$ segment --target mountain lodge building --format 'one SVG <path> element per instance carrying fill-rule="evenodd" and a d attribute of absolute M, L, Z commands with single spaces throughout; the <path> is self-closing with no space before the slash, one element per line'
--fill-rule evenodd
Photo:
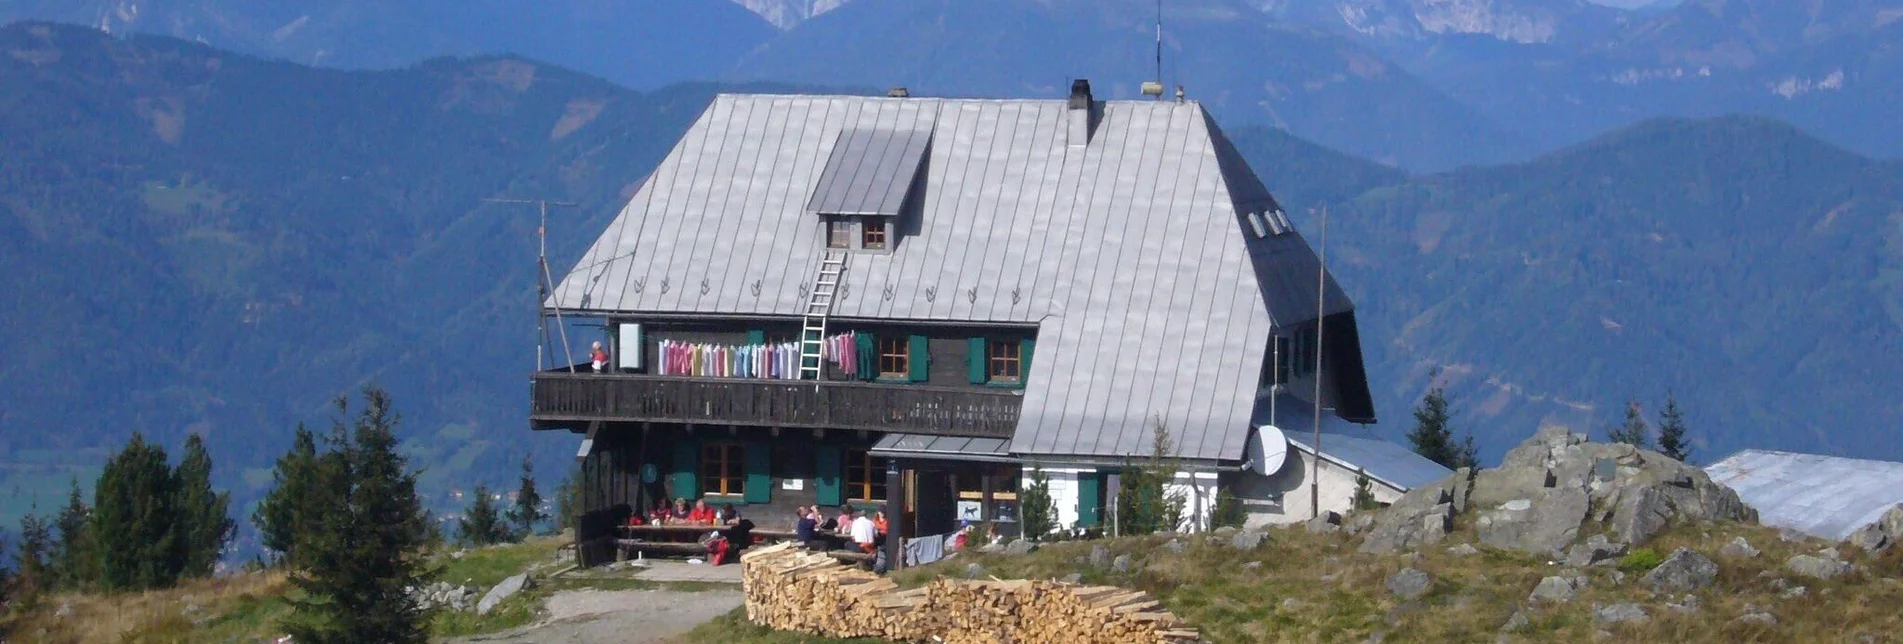
<path fill-rule="evenodd" d="M 660 499 L 685 498 L 740 505 L 760 527 L 790 525 L 795 505 L 885 508 L 896 533 L 911 537 L 952 532 L 963 519 L 1015 534 L 1018 495 L 1034 467 L 1047 474 L 1061 526 L 1088 529 L 1109 521 L 1120 469 L 1150 457 L 1155 427 L 1168 427 L 1181 471 L 1173 488 L 1188 499 L 1186 528 L 1205 525 L 1220 486 L 1241 496 L 1253 524 L 1309 519 L 1309 428 L 1316 390 L 1329 418 L 1323 445 L 1323 508 L 1344 510 L 1356 471 L 1369 473 L 1383 502 L 1446 471 L 1385 440 L 1345 457 L 1332 446 L 1375 420 L 1351 303 L 1266 189 L 1198 102 L 1100 101 L 1078 80 L 1068 100 L 989 100 L 844 96 L 718 95 L 544 303 L 545 314 L 603 321 L 612 358 L 605 374 L 586 363 L 537 372 L 532 381 L 532 427 L 582 433 L 584 514 L 576 536 L 585 564 L 607 559 L 614 526 Z M 1287 437 L 1271 426 L 1296 407 L 1309 409 Z"/>

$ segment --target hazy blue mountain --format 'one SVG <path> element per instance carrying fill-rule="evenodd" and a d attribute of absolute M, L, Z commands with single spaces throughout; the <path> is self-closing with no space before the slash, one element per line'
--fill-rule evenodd
<path fill-rule="evenodd" d="M 513 54 L 553 61 L 639 89 L 680 81 L 713 79 L 741 56 L 774 35 L 774 27 L 745 8 L 723 0 L 551 0 L 529 4 L 518 0 L 131 0 L 0 0 L 0 23 L 24 19 L 50 20 L 88 25 L 119 33 L 152 33 L 205 42 L 221 48 L 308 64 L 348 68 L 390 68 L 408 66 L 432 57 Z"/>

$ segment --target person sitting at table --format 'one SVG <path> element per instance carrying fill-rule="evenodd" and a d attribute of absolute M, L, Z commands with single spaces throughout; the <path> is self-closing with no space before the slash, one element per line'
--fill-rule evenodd
<path fill-rule="evenodd" d="M 851 529 L 851 524 L 856 515 L 856 511 L 849 506 L 841 506 L 839 515 L 835 522 L 835 529 L 837 534 L 844 536 L 850 535 Z"/>
<path fill-rule="evenodd" d="M 671 516 L 672 513 L 671 506 L 665 498 L 656 500 L 654 507 L 648 512 L 647 519 L 649 525 L 664 525 Z"/>
<path fill-rule="evenodd" d="M 794 529 L 797 542 L 802 546 L 811 549 L 816 537 L 819 525 L 817 509 L 801 506 L 796 510 L 797 518 Z"/>
<path fill-rule="evenodd" d="M 695 525 L 715 525 L 718 517 L 714 509 L 707 503 L 705 499 L 696 500 L 695 506 L 688 516 L 689 523 Z"/>
<path fill-rule="evenodd" d="M 672 524 L 685 524 L 689 519 L 692 512 L 687 503 L 686 498 L 676 498 L 667 523 Z"/>
<path fill-rule="evenodd" d="M 720 531 L 722 538 L 726 545 L 726 551 L 721 558 L 715 560 L 715 565 L 719 565 L 729 557 L 737 558 L 741 552 L 752 544 L 754 539 L 751 533 L 755 525 L 749 520 L 741 517 L 738 509 L 729 507 L 730 511 L 725 528 Z"/>
<path fill-rule="evenodd" d="M 872 519 L 861 514 L 851 520 L 849 530 L 852 541 L 858 549 L 867 554 L 873 554 L 877 551 L 876 540 L 878 535 L 876 526 Z"/>
<path fill-rule="evenodd" d="M 888 534 L 888 529 L 889 525 L 884 511 L 876 511 L 873 516 L 872 520 L 875 526 L 878 535 L 882 537 Z"/>
<path fill-rule="evenodd" d="M 839 523 L 837 518 L 829 518 L 824 515 L 824 511 L 817 505 L 813 507 L 812 514 L 817 524 L 819 531 L 826 533 L 838 533 L 839 529 Z"/>

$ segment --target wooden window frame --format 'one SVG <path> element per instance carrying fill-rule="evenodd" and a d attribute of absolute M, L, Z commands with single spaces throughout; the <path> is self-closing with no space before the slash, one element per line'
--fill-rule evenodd
<path fill-rule="evenodd" d="M 859 248 L 866 250 L 877 250 L 881 251 L 888 250 L 890 245 L 890 236 L 885 222 L 875 218 L 866 218 L 861 221 L 860 242 Z"/>
<path fill-rule="evenodd" d="M 744 494 L 746 457 L 744 447 L 738 442 L 706 442 L 701 447 L 699 476 L 701 496 L 740 496 Z"/>
<path fill-rule="evenodd" d="M 841 479 L 845 487 L 843 494 L 844 499 L 848 504 L 855 503 L 871 504 L 878 503 L 885 503 L 887 499 L 885 458 L 872 456 L 868 450 L 858 449 L 849 449 L 844 456 L 844 471 Z"/>
<path fill-rule="evenodd" d="M 1022 341 L 1017 339 L 992 339 L 986 342 L 986 368 L 989 382 L 1006 383 L 1017 383 L 1023 381 L 1022 362 Z"/>
<path fill-rule="evenodd" d="M 825 219 L 827 248 L 832 249 L 853 249 L 853 238 L 852 223 L 844 218 L 835 217 Z"/>
<path fill-rule="evenodd" d="M 910 379 L 910 338 L 904 335 L 876 335 L 876 349 L 878 353 L 878 378 L 883 379 Z M 889 352 L 892 346 L 896 346 L 897 353 Z"/>

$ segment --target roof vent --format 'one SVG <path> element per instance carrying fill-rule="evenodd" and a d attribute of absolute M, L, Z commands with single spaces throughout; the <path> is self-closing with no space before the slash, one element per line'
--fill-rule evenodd
<path fill-rule="evenodd" d="M 1069 146 L 1087 146 L 1093 132 L 1097 119 L 1097 107 L 1092 96 L 1088 79 L 1077 79 L 1072 82 L 1067 111 L 1069 120 L 1068 141 Z"/>
<path fill-rule="evenodd" d="M 908 88 L 901 86 L 895 86 L 889 90 L 887 96 L 894 98 L 906 98 L 910 96 Z"/>
<path fill-rule="evenodd" d="M 1088 79 L 1077 79 L 1072 82 L 1069 100 L 1069 110 L 1088 110 L 1092 107 L 1093 98 Z"/>

